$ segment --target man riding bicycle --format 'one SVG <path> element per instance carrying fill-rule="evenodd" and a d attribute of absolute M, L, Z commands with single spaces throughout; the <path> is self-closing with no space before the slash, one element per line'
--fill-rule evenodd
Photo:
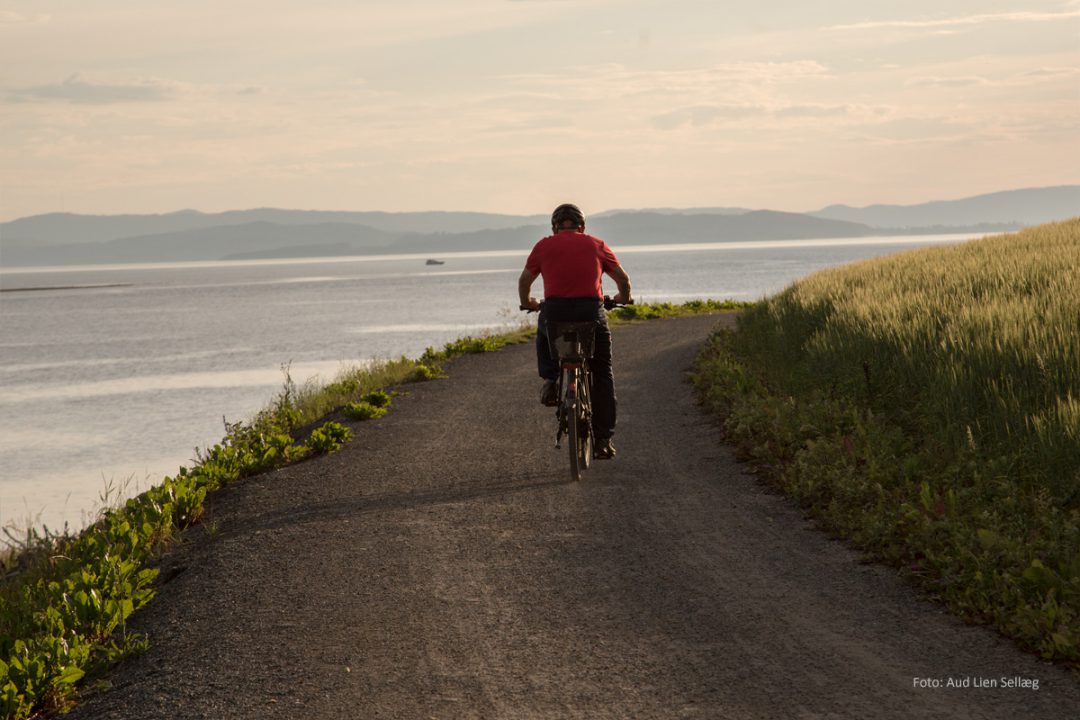
<path fill-rule="evenodd" d="M 542 239 L 532 249 L 519 280 L 519 297 L 521 307 L 540 311 L 536 346 L 539 374 L 545 380 L 541 394 L 541 403 L 551 406 L 558 405 L 557 385 L 560 369 L 557 358 L 553 357 L 547 335 L 547 321 L 597 321 L 593 358 L 589 361 L 592 370 L 593 428 L 596 443 L 595 457 L 609 459 L 616 455 L 611 440 L 616 422 L 616 403 L 611 356 L 611 337 L 603 307 L 602 274 L 608 274 L 619 288 L 613 300 L 619 304 L 631 302 L 631 286 L 629 277 L 610 248 L 601 239 L 585 234 L 585 217 L 579 208 L 571 204 L 563 204 L 556 208 L 551 217 L 552 235 Z M 545 302 L 541 303 L 530 295 L 532 285 L 538 276 L 543 276 Z"/>

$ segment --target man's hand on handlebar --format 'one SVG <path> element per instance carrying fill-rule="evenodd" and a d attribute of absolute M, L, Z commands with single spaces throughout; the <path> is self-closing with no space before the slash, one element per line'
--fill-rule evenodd
<path fill-rule="evenodd" d="M 634 304 L 633 298 L 624 298 L 621 292 L 612 297 L 603 296 L 603 308 L 610 310 L 617 306 L 630 305 Z M 527 302 L 519 304 L 519 309 L 528 312 L 538 312 L 541 308 L 542 304 L 533 297 L 529 297 Z"/>

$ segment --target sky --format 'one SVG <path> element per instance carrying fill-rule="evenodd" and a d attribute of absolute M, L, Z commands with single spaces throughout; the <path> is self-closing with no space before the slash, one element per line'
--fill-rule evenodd
<path fill-rule="evenodd" d="M 591 212 L 616 208 L 725 206 L 808 212 L 830 204 L 917 203 L 1009 189 L 1080 183 L 1080 0 L 881 0 L 396 0 L 392 3 L 369 0 L 187 0 L 183 3 L 148 0 L 0 0 L 0 221 L 53 211 L 105 214 L 273 207 L 336 210 L 464 210 L 534 215 L 568 200 Z"/>

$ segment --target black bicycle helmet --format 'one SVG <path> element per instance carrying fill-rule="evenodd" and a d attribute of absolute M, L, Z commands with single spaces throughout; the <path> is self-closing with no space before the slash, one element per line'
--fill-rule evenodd
<path fill-rule="evenodd" d="M 585 217 L 581 210 L 575 205 L 567 203 L 559 206 L 552 212 L 551 221 L 553 232 L 558 232 L 565 221 L 572 221 L 575 227 L 580 228 L 585 226 Z"/>

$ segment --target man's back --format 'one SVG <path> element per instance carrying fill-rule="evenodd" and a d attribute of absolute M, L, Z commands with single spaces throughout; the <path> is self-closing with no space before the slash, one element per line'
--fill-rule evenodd
<path fill-rule="evenodd" d="M 535 274 L 541 275 L 544 283 L 544 294 L 546 298 L 565 297 L 602 297 L 602 274 L 618 267 L 618 261 L 612 251 L 602 240 L 575 229 L 567 229 L 544 238 L 536 244 L 526 263 L 526 268 Z"/>

